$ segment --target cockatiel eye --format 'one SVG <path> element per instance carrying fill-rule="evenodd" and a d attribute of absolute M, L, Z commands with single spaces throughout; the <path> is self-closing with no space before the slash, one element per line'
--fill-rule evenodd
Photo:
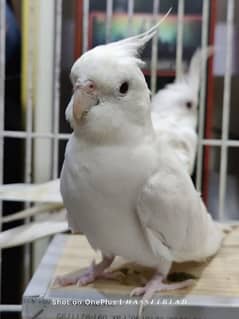
<path fill-rule="evenodd" d="M 191 109 L 193 104 L 191 101 L 187 101 L 186 103 L 186 107 L 189 109 Z"/>
<path fill-rule="evenodd" d="M 129 83 L 126 81 L 122 83 L 119 89 L 119 92 L 122 94 L 127 94 L 129 87 Z"/>

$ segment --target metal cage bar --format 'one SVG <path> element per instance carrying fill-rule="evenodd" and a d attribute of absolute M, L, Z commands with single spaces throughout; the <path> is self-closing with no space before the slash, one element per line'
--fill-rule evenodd
<path fill-rule="evenodd" d="M 132 21 L 134 10 L 134 0 L 128 0 L 128 35 L 131 35 L 132 33 Z"/>
<path fill-rule="evenodd" d="M 28 4 L 29 14 L 28 18 L 29 20 L 29 27 L 27 31 L 28 33 L 28 43 L 27 54 L 28 58 L 27 79 L 27 97 L 25 118 L 26 124 L 25 151 L 24 179 L 24 183 L 30 183 L 32 180 L 32 158 L 33 150 L 32 139 L 31 134 L 33 130 L 33 71 L 34 65 L 33 67 L 34 61 L 34 35 L 33 31 L 34 17 L 35 12 L 34 9 L 33 0 L 29 0 Z M 25 245 L 24 250 L 24 281 L 26 282 L 30 279 L 31 265 L 31 256 L 30 245 Z M 30 203 L 26 203 L 25 206 L 26 208 L 30 207 Z"/>
<path fill-rule="evenodd" d="M 0 137 L 17 138 L 25 139 L 28 135 L 29 136 L 32 138 L 52 139 L 55 137 L 62 140 L 67 139 L 69 138 L 71 134 L 64 133 L 60 133 L 56 134 L 55 133 L 39 132 L 32 132 L 28 133 L 23 131 L 10 131 L 6 130 L 2 132 L 0 132 Z"/>
<path fill-rule="evenodd" d="M 201 190 L 202 186 L 203 159 L 203 146 L 201 142 L 204 137 L 204 130 L 205 112 L 205 108 L 206 86 L 206 71 L 207 61 L 206 52 L 204 49 L 203 60 L 202 58 L 201 81 L 200 95 L 199 104 L 199 111 L 198 134 L 198 146 L 197 155 L 196 178 L 196 186 L 198 190 Z M 209 18 L 210 0 L 203 0 L 202 26 L 202 30 L 201 47 L 206 48 L 208 44 L 208 26 Z"/>
<path fill-rule="evenodd" d="M 204 139 L 201 141 L 202 145 L 213 146 L 222 146 L 222 141 L 217 139 Z M 227 147 L 239 147 L 239 140 L 228 140 L 224 142 Z"/>
<path fill-rule="evenodd" d="M 5 27 L 6 23 L 5 18 L 5 10 L 6 12 L 5 4 L 5 0 L 0 0 L 0 131 L 3 132 L 4 130 L 4 106 L 5 86 L 5 31 L 6 33 Z M 3 181 L 3 154 L 4 138 L 2 135 L 0 138 L 0 183 L 4 182 Z"/>
<path fill-rule="evenodd" d="M 107 0 L 106 7 L 106 43 L 110 42 L 111 36 L 112 17 L 113 11 L 113 0 Z"/>
<path fill-rule="evenodd" d="M 53 179 L 58 178 L 58 171 L 59 149 L 59 142 L 58 137 L 59 129 L 60 97 L 60 81 L 61 59 L 61 42 L 62 20 L 62 0 L 55 0 L 55 35 L 54 58 L 53 68 L 54 76 L 54 82 L 53 105 L 54 110 L 53 115 L 53 135 L 54 133 L 53 142 L 53 164 L 52 162 L 53 168 Z"/>
<path fill-rule="evenodd" d="M 89 24 L 88 20 L 89 16 L 89 0 L 83 0 L 83 32 L 82 45 L 82 49 L 83 53 L 87 51 L 88 49 L 88 32 Z"/>
<path fill-rule="evenodd" d="M 71 134 L 64 133 L 66 134 L 61 133 L 54 135 L 56 134 L 50 133 L 37 133 L 33 132 L 29 135 L 34 139 L 53 139 L 56 135 L 58 140 L 68 140 L 71 135 Z M 25 139 L 27 135 L 26 132 L 16 131 L 5 131 L 2 133 L 0 133 L 0 138 L 4 136 L 4 137 L 13 138 Z M 221 140 L 217 139 L 203 139 L 199 142 L 203 145 L 212 146 L 221 146 L 222 144 Z M 230 140 L 225 141 L 225 144 L 230 147 L 239 147 L 239 140 L 232 140 L 228 139 Z"/>
<path fill-rule="evenodd" d="M 29 18 L 28 41 L 28 51 L 27 53 L 28 57 L 27 80 L 27 101 L 25 118 L 26 124 L 26 135 L 25 158 L 25 182 L 30 184 L 32 177 L 32 141 L 31 134 L 33 130 L 33 75 L 34 53 L 34 49 L 33 51 L 34 43 L 34 35 L 33 31 L 34 29 L 33 25 L 34 13 L 34 7 L 32 1 L 33 0 L 29 0 Z"/>
<path fill-rule="evenodd" d="M 158 35 L 158 28 L 157 31 L 155 35 L 152 40 L 152 47 L 151 66 L 151 90 L 152 94 L 155 94 L 156 93 L 157 85 L 157 73 L 158 63 L 157 59 L 158 49 L 157 45 Z M 154 0 L 153 5 L 153 19 L 156 24 L 156 22 L 158 17 L 160 5 L 160 1 L 158 0 Z"/>
<path fill-rule="evenodd" d="M 11 313 L 14 312 L 20 312 L 18 313 L 22 312 L 22 305 L 14 305 L 8 304 L 4 305 L 0 304 L 0 313 L 3 312 Z"/>
<path fill-rule="evenodd" d="M 227 143 L 229 134 L 229 123 L 231 90 L 232 63 L 232 55 L 233 33 L 233 25 L 234 19 L 235 1 L 233 0 L 228 0 L 227 5 L 227 32 L 226 45 L 227 49 L 226 54 L 224 81 L 223 104 L 222 140 L 221 151 L 220 171 L 219 188 L 219 220 L 224 220 L 224 211 L 226 190 L 227 176 L 228 152 L 228 147 Z"/>
<path fill-rule="evenodd" d="M 6 12 L 5 4 L 5 0 L 0 0 L 0 131 L 3 132 L 4 130 L 4 113 L 5 115 L 4 108 L 5 84 L 5 35 L 6 31 L 5 10 Z M 4 138 L 2 135 L 0 138 L 0 183 L 4 182 L 3 181 L 3 152 Z"/>
<path fill-rule="evenodd" d="M 5 16 L 6 8 L 6 4 L 5 0 L 0 0 L 0 132 L 4 131 L 4 118 L 5 88 L 5 44 L 6 24 L 6 20 Z M 3 172 L 4 150 L 4 138 L 2 135 L 0 138 L 0 184 L 4 183 L 3 182 Z M 2 284 L 2 253 L 0 249 L 0 287 Z M 2 217 L 2 202 L 0 202 L 0 217 Z M 0 232 L 2 228 L 2 225 L 0 222 Z M 0 301 L 2 297 L 1 294 L 1 290 L 0 292 Z"/>
<path fill-rule="evenodd" d="M 176 78 L 178 79 L 181 77 L 183 69 L 183 41 L 184 21 L 184 15 L 185 1 L 183 0 L 179 0 L 178 2 L 178 6 L 177 25 L 177 38 L 176 57 Z"/>

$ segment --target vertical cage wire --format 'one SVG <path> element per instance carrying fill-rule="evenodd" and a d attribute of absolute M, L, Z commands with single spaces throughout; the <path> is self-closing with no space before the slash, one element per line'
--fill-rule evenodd
<path fill-rule="evenodd" d="M 106 43 L 110 42 L 111 38 L 111 31 L 112 23 L 113 7 L 113 0 L 107 0 L 106 7 Z"/>
<path fill-rule="evenodd" d="M 227 174 L 228 154 L 228 150 L 227 143 L 229 135 L 229 121 L 230 109 L 231 87 L 232 65 L 232 56 L 233 34 L 234 13 L 235 9 L 235 0 L 228 0 L 227 5 L 227 25 L 226 46 L 227 50 L 226 51 L 226 58 L 225 65 L 224 82 L 223 103 L 223 107 L 222 120 L 223 118 L 222 127 L 222 135 L 221 156 L 220 167 L 219 190 L 219 220 L 223 220 L 224 218 L 225 199 L 226 191 Z"/>
<path fill-rule="evenodd" d="M 184 16 L 185 4 L 185 0 L 178 0 L 178 4 L 177 23 L 177 37 L 176 56 L 176 78 L 178 79 L 181 77 L 183 69 L 183 42 L 184 22 Z"/>
<path fill-rule="evenodd" d="M 88 22 L 89 16 L 89 0 L 83 0 L 83 32 L 82 49 L 82 50 L 84 54 L 88 49 L 88 36 L 89 20 Z"/>
<path fill-rule="evenodd" d="M 34 110 L 33 114 L 34 132 L 38 133 L 43 132 L 53 132 L 53 115 L 54 102 L 53 98 L 54 92 L 54 76 L 55 68 L 53 71 L 54 59 L 55 35 L 55 22 L 56 18 L 55 7 L 55 1 L 42 0 L 40 1 L 34 1 L 35 11 L 35 18 L 34 25 L 37 32 L 35 37 L 34 44 Z M 48 180 L 52 177 L 53 147 L 54 135 L 51 139 L 47 140 L 32 138 L 33 144 L 33 180 L 37 183 Z M 42 155 L 44 152 L 44 162 L 42 159 Z M 42 22 L 44 18 L 44 24 Z"/>
<path fill-rule="evenodd" d="M 60 80 L 61 58 L 61 42 L 62 20 L 62 0 L 55 0 L 55 36 L 53 66 L 53 71 L 54 75 L 53 77 L 54 81 L 53 104 L 54 111 L 53 114 L 53 131 L 54 135 L 53 142 L 53 177 L 55 180 L 58 176 L 58 170 L 59 148 L 59 141 L 58 137 L 59 129 L 59 124 L 60 102 Z"/>
<path fill-rule="evenodd" d="M 27 137 L 26 135 L 25 158 L 25 183 L 30 183 L 32 179 L 32 139 L 31 134 L 33 130 L 33 78 L 34 48 L 34 25 L 33 21 L 35 12 L 34 13 L 34 9 L 33 0 L 29 0 L 29 18 L 28 39 L 28 51 L 27 53 L 28 57 L 27 80 L 27 101 L 25 119 Z"/>
<path fill-rule="evenodd" d="M 5 45 L 6 23 L 6 17 L 5 19 L 6 5 L 5 0 L 0 0 L 0 131 L 1 133 L 4 129 L 4 111 L 5 97 L 4 99 L 5 93 Z M 4 150 L 4 138 L 2 135 L 0 138 L 0 184 L 4 183 L 3 182 L 3 172 Z M 0 249 L 0 287 L 2 284 L 2 253 Z M 0 200 L 0 218 L 2 215 L 2 203 Z M 2 228 L 2 226 L 1 221 L 0 223 L 0 232 Z M 0 303 L 2 298 L 1 294 L 1 290 L 0 292 Z"/>
<path fill-rule="evenodd" d="M 3 132 L 4 130 L 4 108 L 5 98 L 4 100 L 5 92 L 5 42 L 6 26 L 5 15 L 6 7 L 5 0 L 0 0 L 0 131 Z M 4 138 L 2 135 L 0 138 L 0 182 L 2 185 L 3 181 L 3 165 L 4 153 L 3 155 L 4 147 Z M 1 213 L 1 206 L 0 208 L 0 215 Z"/>
<path fill-rule="evenodd" d="M 27 54 L 28 58 L 27 79 L 27 97 L 26 108 L 25 121 L 26 127 L 25 150 L 25 159 L 24 176 L 25 174 L 24 181 L 26 183 L 31 183 L 32 179 L 32 149 L 33 151 L 32 142 L 32 138 L 31 134 L 33 130 L 33 81 L 34 45 L 34 16 L 35 12 L 34 7 L 33 0 L 29 0 L 28 4 L 29 6 L 29 26 L 27 31 L 28 33 L 28 43 Z M 24 250 L 24 280 L 26 284 L 30 278 L 31 268 L 31 249 L 30 245 L 25 245 Z M 30 207 L 30 203 L 26 203 L 25 206 L 26 208 Z"/>
<path fill-rule="evenodd" d="M 204 52 L 202 61 L 201 70 L 201 85 L 200 90 L 199 111 L 198 134 L 198 147 L 197 154 L 196 177 L 196 186 L 199 191 L 201 191 L 202 185 L 203 159 L 203 143 L 202 143 L 204 136 L 205 113 L 206 90 L 206 77 L 207 61 L 207 57 L 206 52 Z M 206 48 L 208 44 L 208 32 L 209 18 L 210 0 L 205 0 L 203 1 L 202 24 L 202 28 L 201 47 Z"/>
<path fill-rule="evenodd" d="M 129 36 L 132 35 L 132 21 L 134 10 L 134 0 L 128 0 L 128 34 Z"/>
<path fill-rule="evenodd" d="M 158 48 L 157 44 L 158 40 L 158 29 L 157 27 L 156 33 L 152 40 L 152 47 L 151 66 L 151 91 L 153 95 L 156 93 L 157 85 L 157 77 L 158 61 L 157 57 L 158 53 Z M 155 24 L 157 22 L 158 14 L 159 14 L 160 2 L 159 0 L 154 0 L 153 5 L 153 20 Z"/>

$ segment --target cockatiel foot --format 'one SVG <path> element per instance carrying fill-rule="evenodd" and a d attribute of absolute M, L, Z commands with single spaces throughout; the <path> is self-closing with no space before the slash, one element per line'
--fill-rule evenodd
<path fill-rule="evenodd" d="M 157 274 L 153 276 L 153 278 L 143 287 L 138 287 L 132 290 L 130 294 L 130 296 L 139 296 L 143 295 L 143 299 L 150 299 L 153 295 L 156 292 L 173 290 L 185 288 L 191 286 L 194 282 L 194 280 L 190 279 L 184 281 L 171 284 L 163 283 L 164 276 Z"/>
<path fill-rule="evenodd" d="M 138 287 L 132 290 L 130 294 L 131 298 L 133 296 L 142 296 L 143 294 L 143 297 L 140 304 L 138 314 L 138 315 L 140 319 L 143 309 L 144 305 L 144 301 L 149 300 L 153 297 L 154 293 L 162 291 L 169 291 L 174 290 L 181 289 L 192 286 L 194 282 L 194 280 L 190 279 L 184 281 L 171 284 L 163 283 L 163 279 L 166 278 L 161 275 L 162 274 L 157 274 L 153 276 L 153 278 L 143 287 Z"/>
<path fill-rule="evenodd" d="M 77 273 L 60 276 L 57 277 L 54 282 L 54 286 L 56 285 L 61 286 L 76 285 L 80 287 L 80 286 L 84 286 L 93 282 L 97 279 L 114 279 L 114 274 L 110 272 L 105 272 L 105 271 L 112 263 L 114 258 L 112 257 L 103 257 L 103 259 L 100 263 L 96 264 L 94 260 L 89 268 L 84 272 L 77 272 Z"/>

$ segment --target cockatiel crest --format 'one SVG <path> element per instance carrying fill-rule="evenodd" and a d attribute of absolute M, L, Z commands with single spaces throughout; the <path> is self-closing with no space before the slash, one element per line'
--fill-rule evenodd
<path fill-rule="evenodd" d="M 149 99 L 149 91 L 140 68 L 144 63 L 139 56 L 140 52 L 148 41 L 156 34 L 158 26 L 163 22 L 171 10 L 170 9 L 160 22 L 144 33 L 115 42 L 109 44 L 97 46 L 82 55 L 74 64 L 71 70 L 70 77 L 73 85 L 74 93 L 70 102 L 66 110 L 66 118 L 74 129 L 78 126 L 80 119 L 86 115 L 91 107 L 99 104 L 103 105 L 110 95 L 119 100 L 123 97 L 130 86 L 132 87 L 132 94 L 126 97 L 129 104 L 129 98 L 134 99 L 134 84 L 131 79 L 136 78 L 135 88 L 137 86 L 138 91 L 147 91 L 146 98 Z M 79 93 L 78 88 L 82 88 L 83 85 L 86 91 Z M 107 109 L 108 114 L 112 113 Z M 94 109 L 96 114 L 97 108 Z M 84 103 L 84 107 L 80 106 Z M 116 79 L 115 74 L 118 75 Z"/>

